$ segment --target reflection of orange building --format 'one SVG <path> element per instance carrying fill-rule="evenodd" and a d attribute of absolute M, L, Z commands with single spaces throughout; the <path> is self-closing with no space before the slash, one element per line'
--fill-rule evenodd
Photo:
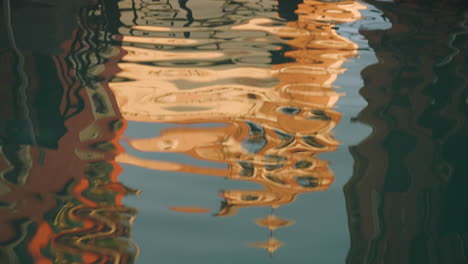
<path fill-rule="evenodd" d="M 337 23 L 349 22 L 360 18 L 359 10 L 365 7 L 354 1 L 335 3 L 324 3 L 316 1 L 305 1 L 298 9 L 299 20 L 282 26 L 272 25 L 279 22 L 269 18 L 251 18 L 242 24 L 205 28 L 201 27 L 185 28 L 139 25 L 132 27 L 137 32 L 158 33 L 160 37 L 134 36 L 123 36 L 123 42 L 134 44 L 123 48 L 129 51 L 118 66 L 123 70 L 117 75 L 120 81 L 110 83 L 124 117 L 129 120 L 143 122 L 158 122 L 184 124 L 201 123 L 221 123 L 219 127 L 199 128 L 176 127 L 162 130 L 159 137 L 142 139 L 128 139 L 129 145 L 139 151 L 183 153 L 202 160 L 227 163 L 227 169 L 201 167 L 180 163 L 144 159 L 124 153 L 116 158 L 120 162 L 157 170 L 187 172 L 258 183 L 264 187 L 259 190 L 228 190 L 220 193 L 224 200 L 222 208 L 217 215 L 231 215 L 239 208 L 245 207 L 266 206 L 274 208 L 293 202 L 298 194 L 326 189 L 333 181 L 333 175 L 326 162 L 317 158 L 316 153 L 334 151 L 339 143 L 332 137 L 332 130 L 339 121 L 341 115 L 332 108 L 342 95 L 332 88 L 333 81 L 345 70 L 341 67 L 347 59 L 357 54 L 357 44 L 337 34 L 334 28 Z M 284 54 L 295 61 L 274 65 L 270 68 L 251 66 L 228 65 L 212 67 L 168 67 L 156 63 L 181 60 L 181 56 L 186 56 L 188 61 L 222 61 L 238 53 L 222 46 L 230 44 L 221 39 L 183 39 L 163 35 L 172 32 L 202 32 L 212 30 L 231 32 L 240 36 L 254 32 L 270 35 L 266 37 L 250 38 L 260 43 L 272 36 L 294 48 Z M 134 45 L 142 43 L 164 45 L 175 47 L 198 47 L 218 43 L 222 49 L 197 51 L 192 54 L 171 50 L 154 51 Z M 273 240 L 257 246 L 275 249 L 281 245 Z M 264 56 L 264 52 L 257 49 L 257 56 Z"/>
<path fill-rule="evenodd" d="M 134 263 L 137 250 L 129 239 L 131 224 L 136 212 L 122 205 L 123 195 L 134 192 L 119 183 L 117 178 L 122 169 L 114 160 L 115 156 L 123 151 L 117 142 L 126 125 L 120 114 L 105 80 L 115 72 L 115 61 L 119 59 L 121 50 L 114 48 L 100 49 L 90 40 L 95 31 L 83 26 L 77 30 L 69 28 L 67 39 L 77 39 L 81 41 L 61 40 L 60 51 L 47 54 L 21 47 L 17 52 L 8 49 L 0 58 L 11 63 L 0 63 L 0 74 L 10 75 L 12 80 L 5 83 L 4 92 L 20 105 L 2 105 L 0 131 L 0 263 Z M 22 56 L 25 62 L 24 75 L 8 74 L 18 69 L 14 56 Z M 79 56 L 85 56 L 95 62 L 106 59 L 107 63 L 92 65 L 88 62 L 81 66 Z M 32 125 L 26 129 L 19 121 L 25 116 Z M 19 88 L 16 83 L 22 83 L 22 75 L 29 79 L 29 84 Z M 53 6 L 43 12 L 59 12 Z M 86 42 L 90 46 L 83 47 L 81 42 Z M 79 22 L 85 22 L 86 17 L 81 17 Z M 17 92 L 24 88 L 24 95 Z M 82 71 L 95 66 L 94 70 Z M 21 110 L 27 113 L 21 117 Z M 26 100 L 18 100 L 22 95 Z M 20 123 L 19 128 L 14 126 Z"/>
<path fill-rule="evenodd" d="M 181 171 L 222 176 L 260 183 L 269 189 L 256 193 L 257 201 L 253 199 L 253 194 L 240 195 L 241 191 L 224 193 L 225 198 L 233 204 L 245 206 L 259 204 L 275 206 L 292 201 L 295 194 L 325 187 L 331 183 L 333 177 L 326 163 L 314 157 L 315 153 L 334 150 L 338 144 L 330 132 L 339 120 L 339 113 L 331 109 L 340 96 L 330 85 L 343 70 L 341 66 L 347 58 L 356 54 L 357 45 L 338 35 L 329 21 L 346 22 L 358 19 L 363 6 L 355 2 L 329 3 L 307 1 L 299 6 L 299 21 L 289 23 L 285 26 L 271 26 L 272 19 L 253 19 L 244 24 L 232 26 L 228 30 L 243 31 L 262 31 L 286 38 L 293 38 L 287 42 L 297 49 L 285 54 L 297 62 L 275 65 L 272 69 L 247 67 L 217 69 L 195 68 L 173 68 L 142 65 L 135 63 L 121 63 L 122 72 L 117 75 L 131 81 L 111 83 L 123 114 L 129 120 L 151 122 L 196 123 L 204 122 L 225 123 L 224 127 L 208 128 L 171 128 L 164 130 L 158 138 L 130 140 L 130 146 L 142 151 L 180 152 L 202 159 L 228 163 L 229 170 L 202 168 L 176 163 L 145 160 L 125 154 L 118 157 L 119 161 L 155 169 Z M 275 79 L 277 84 L 267 89 L 240 83 L 246 78 L 262 80 Z M 168 27 L 135 26 L 137 30 L 161 32 L 170 31 Z M 138 52 L 146 52 L 141 48 L 128 47 L 132 52 L 127 58 L 136 62 Z M 180 89 L 177 82 L 183 79 L 195 87 L 202 85 L 202 88 Z M 226 80 L 230 84 L 215 84 Z M 150 57 L 146 56 L 143 61 L 150 61 Z M 249 195 L 249 201 L 241 199 Z M 209 58 L 216 57 L 220 50 Z M 172 43 L 177 46 L 177 38 Z"/>

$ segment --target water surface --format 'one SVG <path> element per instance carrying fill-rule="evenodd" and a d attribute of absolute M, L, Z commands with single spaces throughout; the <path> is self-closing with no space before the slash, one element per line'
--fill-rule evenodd
<path fill-rule="evenodd" d="M 462 9 L 377 2 L 341 1 L 222 1 L 218 0 L 176 1 L 125 0 L 71 3 L 47 2 L 5 2 L 1 30 L 0 59 L 2 94 L 0 133 L 0 263 L 296 263 L 463 263 L 466 258 L 466 205 L 463 201 L 466 167 L 462 150 L 466 135 L 466 15 Z"/>

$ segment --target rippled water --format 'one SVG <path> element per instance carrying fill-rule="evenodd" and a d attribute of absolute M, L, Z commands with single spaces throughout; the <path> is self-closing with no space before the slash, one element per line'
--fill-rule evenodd
<path fill-rule="evenodd" d="M 345 70 L 343 63 L 357 55 L 358 44 L 338 33 L 336 25 L 359 20 L 365 6 L 354 1 L 339 4 L 310 1 L 298 7 L 298 20 L 289 22 L 277 17 L 277 3 L 273 1 L 253 2 L 231 2 L 219 1 L 191 3 L 190 8 L 181 1 L 177 4 L 148 2 L 135 2 L 135 12 L 122 12 L 122 20 L 127 27 L 122 38 L 124 55 L 119 66 L 118 80 L 110 83 L 124 118 L 129 121 L 150 123 L 128 128 L 125 141 L 130 151 L 117 157 L 117 161 L 149 170 L 128 167 L 129 175 L 147 174 L 143 180 L 123 177 L 126 182 L 132 182 L 144 191 L 141 198 L 130 203 L 141 210 L 142 222 L 134 232 L 141 235 L 141 261 L 158 258 L 170 263 L 180 263 L 196 259 L 207 261 L 220 261 L 228 257 L 233 264 L 248 259 L 258 264 L 270 260 L 265 253 L 254 251 L 243 246 L 263 248 L 273 255 L 281 246 L 290 247 L 289 252 L 274 254 L 277 261 L 301 261 L 307 253 L 307 243 L 319 243 L 314 250 L 327 251 L 324 234 L 344 227 L 344 221 L 334 221 L 334 226 L 312 219 L 319 211 L 311 209 L 312 199 L 327 199 L 310 196 L 288 210 L 282 208 L 293 203 L 302 194 L 327 190 L 334 181 L 334 175 L 328 161 L 318 154 L 336 151 L 340 143 L 332 134 L 342 114 L 334 107 L 346 91 L 333 83 Z M 318 232 L 320 239 L 311 239 L 299 234 L 308 225 L 322 226 L 322 231 L 312 229 L 308 236 Z M 327 239 L 346 248 L 347 238 L 344 232 Z M 185 214 L 212 212 L 205 216 Z M 146 238 L 154 243 L 145 245 Z M 149 206 L 141 200 L 152 201 Z M 344 258 L 346 251 L 342 251 L 340 258 Z M 145 186 L 154 181 L 155 186 Z M 290 227 L 297 222 L 299 227 Z"/>
<path fill-rule="evenodd" d="M 306 263 L 411 263 L 432 259 L 436 263 L 462 263 L 467 250 L 466 213 L 460 184 L 467 182 L 459 142 L 466 140 L 466 55 L 467 17 L 463 10 L 422 7 L 429 17 L 412 5 L 395 7 L 394 3 L 347 1 L 192 0 L 164 1 L 139 0 L 105 1 L 83 3 L 31 2 L 4 3 L 0 45 L 0 80 L 2 87 L 0 138 L 0 263 Z M 438 246 L 441 252 L 426 253 Z M 448 87 L 444 96 L 439 90 Z"/>

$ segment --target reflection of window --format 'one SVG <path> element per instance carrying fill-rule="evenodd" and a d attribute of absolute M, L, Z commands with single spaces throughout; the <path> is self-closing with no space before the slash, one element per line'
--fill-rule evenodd
<path fill-rule="evenodd" d="M 305 169 L 310 167 L 314 164 L 312 162 L 305 160 L 301 160 L 297 162 L 294 166 L 294 168 L 301 169 Z"/>
<path fill-rule="evenodd" d="M 288 106 L 284 107 L 282 107 L 278 109 L 281 113 L 288 115 L 295 115 L 299 113 L 300 113 L 301 110 L 299 108 Z"/>
<path fill-rule="evenodd" d="M 301 186 L 309 188 L 314 188 L 319 186 L 319 180 L 317 177 L 311 176 L 298 176 L 300 177 L 296 177 L 296 182 L 300 184 Z"/>
<path fill-rule="evenodd" d="M 265 137 L 265 132 L 263 128 L 263 127 L 251 122 L 246 122 L 246 123 L 250 129 L 248 137 L 244 142 L 243 140 L 242 145 L 248 152 L 253 153 L 258 153 L 267 143 L 267 141 Z"/>
<path fill-rule="evenodd" d="M 267 171 L 272 171 L 276 169 L 279 169 L 283 167 L 283 164 L 265 164 L 264 167 Z"/>
<path fill-rule="evenodd" d="M 252 163 L 243 161 L 239 161 L 238 163 L 242 168 L 240 175 L 246 177 L 252 177 L 254 174 L 254 167 Z"/>
<path fill-rule="evenodd" d="M 280 144 L 276 147 L 278 149 L 283 148 L 291 144 L 294 140 L 295 139 L 294 136 L 284 133 L 278 130 L 274 130 L 274 132 L 278 135 L 281 140 Z"/>
<path fill-rule="evenodd" d="M 246 201 L 255 201 L 259 199 L 259 196 L 253 195 L 242 195 L 241 200 Z"/>
<path fill-rule="evenodd" d="M 267 175 L 266 178 L 271 181 L 278 184 L 282 185 L 286 185 L 286 183 L 280 178 L 276 176 L 271 175 Z"/>
<path fill-rule="evenodd" d="M 266 170 L 271 171 L 277 169 L 282 168 L 284 163 L 287 159 L 286 157 L 283 157 L 275 155 L 266 155 L 264 161 L 266 164 L 264 166 Z"/>
<path fill-rule="evenodd" d="M 331 117 L 326 114 L 323 110 L 315 109 L 313 110 L 311 110 L 310 113 L 312 115 L 308 116 L 308 119 L 320 120 L 324 120 L 327 121 L 331 120 Z"/>
<path fill-rule="evenodd" d="M 310 136 L 306 136 L 302 138 L 305 143 L 313 147 L 319 148 L 323 148 L 325 146 L 319 142 L 314 138 L 316 137 Z"/>

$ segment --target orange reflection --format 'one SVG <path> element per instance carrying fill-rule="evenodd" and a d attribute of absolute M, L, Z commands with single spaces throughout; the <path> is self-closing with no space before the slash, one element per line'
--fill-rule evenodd
<path fill-rule="evenodd" d="M 257 242 L 249 243 L 250 246 L 267 250 L 270 255 L 274 253 L 276 251 L 282 246 L 285 244 L 281 242 L 276 239 L 277 238 L 271 237 L 268 241 L 264 242 Z"/>
<path fill-rule="evenodd" d="M 171 206 L 173 207 L 169 207 L 169 209 L 176 212 L 191 213 L 209 213 L 210 211 L 211 210 L 207 208 L 195 207 L 179 207 Z"/>
<path fill-rule="evenodd" d="M 204 55 L 208 61 L 222 60 L 230 56 L 229 49 L 203 52 L 157 51 L 132 46 L 124 47 L 129 52 L 119 66 L 122 70 L 117 76 L 123 81 L 111 83 L 111 88 L 114 92 L 123 115 L 128 120 L 143 122 L 158 122 L 182 124 L 205 123 L 220 123 L 219 127 L 174 127 L 162 130 L 159 137 L 140 139 L 128 139 L 129 146 L 137 150 L 147 152 L 173 152 L 182 153 L 198 159 L 228 164 L 226 169 L 196 166 L 182 163 L 144 159 L 125 153 L 118 156 L 116 161 L 155 170 L 186 172 L 257 183 L 264 188 L 257 190 L 226 190 L 220 194 L 224 201 L 218 216 L 226 216 L 234 214 L 238 208 L 265 206 L 276 208 L 294 201 L 299 193 L 326 190 L 332 184 L 334 177 L 326 161 L 316 158 L 318 153 L 334 151 L 340 143 L 333 138 L 333 129 L 340 120 L 340 113 L 332 109 L 342 94 L 333 89 L 332 85 L 339 75 L 346 70 L 341 66 L 349 58 L 357 54 L 357 45 L 336 33 L 336 24 L 354 21 L 361 18 L 359 10 L 366 8 L 355 0 L 332 3 L 305 0 L 296 11 L 300 19 L 282 26 L 273 25 L 274 20 L 267 18 L 253 18 L 242 24 L 212 28 L 176 28 L 157 26 L 134 26 L 133 30 L 148 32 L 194 32 L 215 30 L 241 32 L 265 32 L 295 48 L 284 55 L 293 58 L 294 62 L 278 64 L 268 68 L 250 66 L 240 67 L 227 66 L 205 67 L 167 67 L 138 63 L 160 61 L 179 60 L 185 55 L 188 61 Z M 142 37 L 124 37 L 125 43 L 155 43 L 176 46 L 200 46 L 214 43 L 201 41 L 172 38 Z M 289 225 L 293 222 L 281 221 L 272 215 L 258 223 L 273 230 L 277 227 Z M 267 249 L 271 254 L 283 244 L 272 237 L 269 241 L 254 245 Z M 265 42 L 266 38 L 251 38 L 259 42 Z M 253 54 L 265 55 L 258 51 L 248 51 Z M 216 40 L 222 46 L 225 40 Z"/>

